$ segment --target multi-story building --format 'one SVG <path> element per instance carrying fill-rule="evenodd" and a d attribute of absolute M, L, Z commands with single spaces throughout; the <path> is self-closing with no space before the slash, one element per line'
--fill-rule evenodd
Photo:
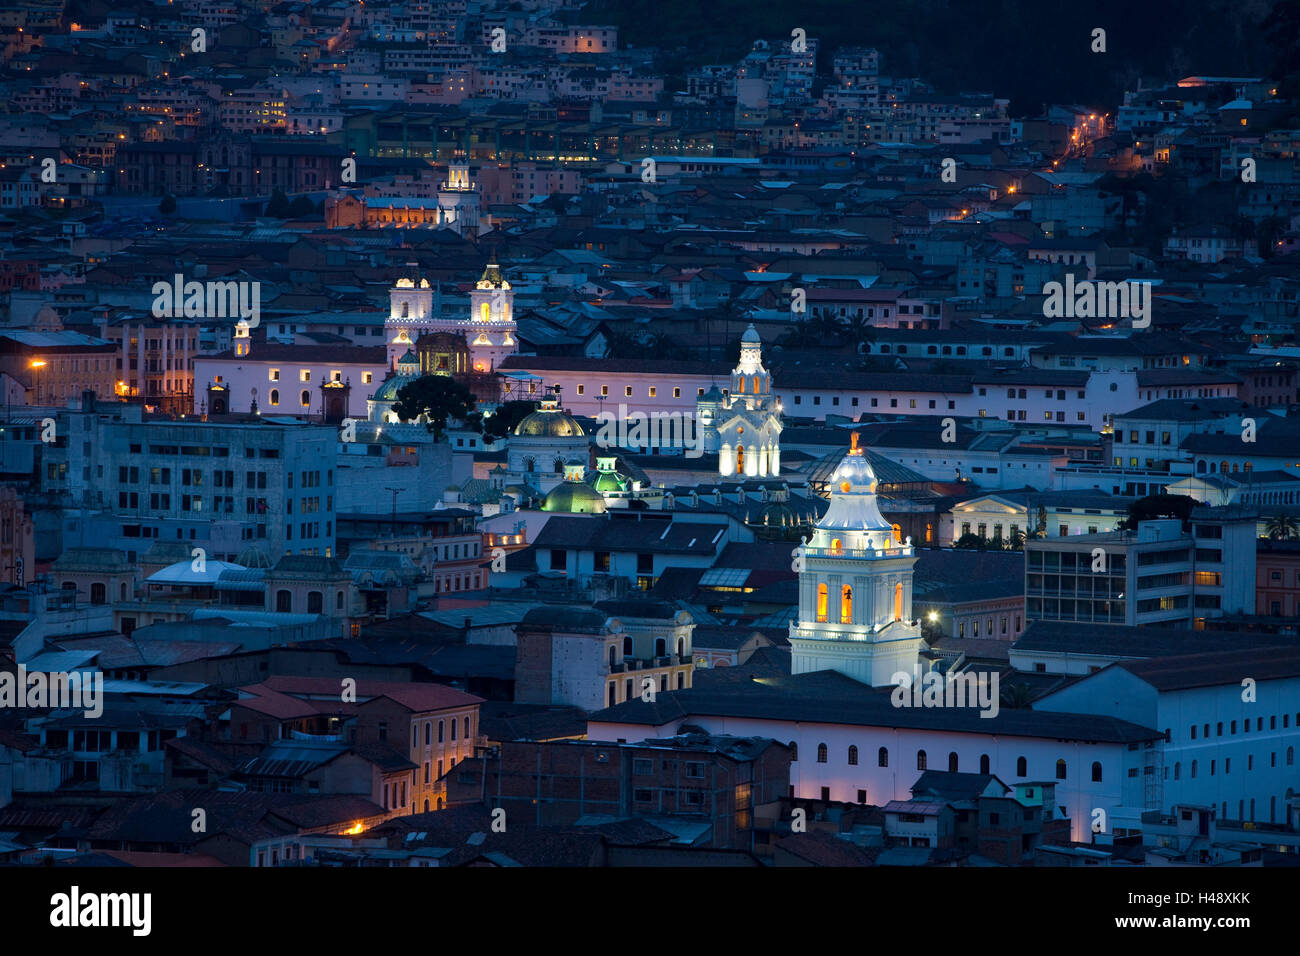
<path fill-rule="evenodd" d="M 398 780 L 385 780 L 380 799 L 385 810 L 398 816 L 444 809 L 446 796 L 442 777 L 484 744 L 478 724 L 481 698 L 438 684 L 356 680 L 354 684 L 334 678 L 277 676 L 256 685 L 239 688 L 240 698 L 230 705 L 227 732 L 231 741 L 288 739 L 303 732 L 337 739 L 340 734 L 352 745 L 387 747 L 389 758 L 408 761 Z"/>
<path fill-rule="evenodd" d="M 1119 662 L 1035 700 L 1034 709 L 1105 715 L 1158 729 L 1163 735 L 1159 760 L 1144 771 L 1144 803 L 1111 810 L 1110 833 L 1139 830 L 1142 808 L 1166 810 L 1177 804 L 1215 807 L 1220 819 L 1274 823 L 1285 822 L 1297 770 L 1295 752 L 1300 743 L 1300 652 L 1293 647 L 1263 647 Z"/>
<path fill-rule="evenodd" d="M 587 815 L 708 823 L 705 846 L 751 850 L 755 808 L 785 796 L 788 791 L 790 751 L 784 744 L 767 739 L 689 734 L 679 737 L 631 743 L 613 743 L 586 741 L 509 742 L 447 776 L 448 806 L 484 802 L 506 810 L 507 819 L 520 818 L 545 826 L 568 825 Z"/>
<path fill-rule="evenodd" d="M 264 551 L 272 562 L 285 553 L 331 555 L 335 547 L 335 453 L 339 436 L 335 427 L 307 425 L 291 426 L 267 422 L 131 421 L 118 416 L 68 412 L 56 426 L 66 438 L 47 447 L 43 491 L 66 494 L 84 509 L 79 515 L 66 517 L 62 532 L 65 546 L 118 547 L 133 560 L 156 540 L 184 541 L 204 550 L 208 558 L 234 561 L 249 546 Z"/>
<path fill-rule="evenodd" d="M 103 397 L 114 395 L 114 370 L 115 348 L 113 342 L 68 330 L 42 331 L 12 330 L 0 335 L 0 372 L 27 384 L 28 402 L 37 406 L 58 406 L 79 398 L 88 389 Z"/>
<path fill-rule="evenodd" d="M 636 612 L 632 627 L 625 627 L 620 619 L 601 609 L 564 606 L 542 606 L 529 611 L 516 628 L 517 654 L 515 672 L 516 701 L 521 703 L 566 704 L 592 711 L 633 699 L 649 699 L 661 694 L 691 687 L 694 664 L 690 634 L 693 622 L 687 612 L 669 613 L 661 621 L 675 637 L 675 646 L 669 644 L 665 629 L 652 623 L 663 616 L 655 606 Z"/>
<path fill-rule="evenodd" d="M 143 313 L 101 320 L 100 337 L 116 345 L 116 363 L 109 389 L 99 395 L 114 395 L 154 407 L 166 414 L 188 414 L 194 410 L 194 362 L 200 347 L 200 320 L 179 317 L 162 321 Z"/>
<path fill-rule="evenodd" d="M 1026 616 L 1030 620 L 1091 622 L 1101 624 L 1204 626 L 1205 619 L 1255 610 L 1255 573 L 1256 513 L 1239 508 L 1195 508 L 1187 529 L 1178 518 L 1143 520 L 1136 530 L 1027 540 L 1026 544 Z"/>

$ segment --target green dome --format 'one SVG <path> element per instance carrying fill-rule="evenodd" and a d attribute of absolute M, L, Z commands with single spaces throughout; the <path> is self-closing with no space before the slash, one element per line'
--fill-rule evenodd
<path fill-rule="evenodd" d="M 405 375 L 394 375 L 387 379 L 375 393 L 372 400 L 393 402 L 397 401 L 397 392 L 404 386 L 415 380 L 417 376 Z"/>
<path fill-rule="evenodd" d="M 527 415 L 515 428 L 514 435 L 522 437 L 546 437 L 565 438 L 580 437 L 586 434 L 576 420 L 557 408 L 542 408 Z"/>
<path fill-rule="evenodd" d="M 626 491 L 630 484 L 627 479 L 612 471 L 600 471 L 591 484 L 595 490 L 601 493 L 613 493 Z"/>
<path fill-rule="evenodd" d="M 542 511 L 578 514 L 603 514 L 606 510 L 604 498 L 586 483 L 567 481 L 553 488 L 546 496 L 542 507 Z"/>

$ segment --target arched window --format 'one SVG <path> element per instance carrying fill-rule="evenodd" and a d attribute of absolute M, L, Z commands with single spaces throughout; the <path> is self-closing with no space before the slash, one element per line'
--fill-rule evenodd
<path fill-rule="evenodd" d="M 841 588 L 841 613 L 840 615 L 841 623 L 847 624 L 852 622 L 853 613 L 852 598 L 852 590 L 851 586 L 846 585 Z"/>
<path fill-rule="evenodd" d="M 677 643 L 677 655 L 679 659 L 685 656 L 684 649 L 684 638 L 678 638 Z"/>
<path fill-rule="evenodd" d="M 662 657 L 666 656 L 666 640 L 663 638 L 656 638 L 655 653 L 656 657 Z"/>
<path fill-rule="evenodd" d="M 894 621 L 901 621 L 903 617 L 903 587 L 901 583 L 895 584 L 894 599 Z"/>
<path fill-rule="evenodd" d="M 1206 464 L 1204 460 L 1198 460 L 1196 468 L 1198 474 L 1203 474 L 1206 470 Z"/>
<path fill-rule="evenodd" d="M 1062 780 L 1066 779 L 1067 771 L 1066 763 L 1063 759 L 1059 759 L 1056 763 L 1056 778 Z"/>
<path fill-rule="evenodd" d="M 276 594 L 276 611 L 279 613 L 292 613 L 292 593 L 286 589 L 279 589 Z"/>
<path fill-rule="evenodd" d="M 611 671 L 617 662 L 616 658 L 617 652 L 616 646 L 611 644 L 608 649 L 609 667 L 610 665 Z"/>
<path fill-rule="evenodd" d="M 1191 763 L 1190 770 L 1190 775 L 1192 779 L 1196 778 L 1197 774 L 1198 765 L 1198 761 L 1194 759 Z"/>
<path fill-rule="evenodd" d="M 817 584 L 816 622 L 827 622 L 827 617 L 828 592 L 826 583 Z"/>
<path fill-rule="evenodd" d="M 432 742 L 432 721 L 425 721 L 425 746 L 431 746 Z"/>
<path fill-rule="evenodd" d="M 1102 782 L 1102 765 L 1098 762 L 1093 762 L 1091 769 L 1091 776 L 1092 782 Z"/>
<path fill-rule="evenodd" d="M 631 636 L 625 636 L 623 643 L 623 654 L 624 658 L 633 656 L 633 642 Z"/>
<path fill-rule="evenodd" d="M 745 450 L 743 445 L 738 445 L 736 451 L 736 467 L 735 469 L 737 474 L 743 474 L 744 470 L 744 458 Z"/>
<path fill-rule="evenodd" d="M 469 739 L 470 733 L 470 717 L 466 715 L 463 719 L 463 733 L 462 735 L 464 739 Z"/>
<path fill-rule="evenodd" d="M 838 537 L 831 540 L 831 547 L 830 549 L 832 553 L 838 555 L 842 553 L 843 549 L 842 541 Z"/>
<path fill-rule="evenodd" d="M 1286 753 L 1286 765 L 1290 766 L 1294 764 L 1294 747 L 1288 747 Z"/>
<path fill-rule="evenodd" d="M 555 473 L 560 474 L 564 473 L 564 460 L 558 456 L 553 463 L 553 469 Z"/>
<path fill-rule="evenodd" d="M 828 746 L 824 743 L 819 743 L 817 750 L 817 763 L 828 763 Z"/>
<path fill-rule="evenodd" d="M 90 591 L 90 598 L 91 604 L 98 605 L 106 604 L 106 585 L 101 582 L 96 582 L 91 584 Z"/>
<path fill-rule="evenodd" d="M 403 301 L 401 309 L 401 317 L 405 318 L 409 317 L 409 302 Z"/>
<path fill-rule="evenodd" d="M 902 544 L 902 531 L 901 526 L 897 524 L 893 524 L 891 527 L 892 535 L 894 543 L 898 544 Z"/>
<path fill-rule="evenodd" d="M 859 761 L 858 756 L 859 753 L 856 745 L 851 745 L 848 749 L 848 764 L 852 766 L 857 766 Z"/>
<path fill-rule="evenodd" d="M 451 741 L 455 741 L 457 738 L 457 722 L 454 717 L 450 721 L 450 737 Z"/>
<path fill-rule="evenodd" d="M 430 804 L 428 799 L 425 799 L 423 803 L 423 812 L 429 812 L 430 808 Z"/>
<path fill-rule="evenodd" d="M 917 770 L 923 771 L 927 769 L 927 756 L 925 750 L 919 750 L 917 753 Z"/>
<path fill-rule="evenodd" d="M 955 752 L 951 752 L 948 756 L 948 771 L 954 773 L 958 772 L 958 767 L 959 763 L 958 754 Z"/>
<path fill-rule="evenodd" d="M 791 758 L 792 762 L 796 762 L 798 759 L 798 746 L 796 741 L 790 741 L 788 745 L 791 752 Z"/>
<path fill-rule="evenodd" d="M 443 743 L 445 739 L 445 720 L 438 720 L 438 732 L 437 739 L 439 743 Z"/>
<path fill-rule="evenodd" d="M 307 613 L 312 614 L 318 614 L 323 613 L 323 594 L 319 591 L 309 591 L 307 597 Z"/>
<path fill-rule="evenodd" d="M 280 395 L 278 389 L 272 389 L 269 394 L 269 401 L 271 406 L 278 406 L 280 402 Z"/>
<path fill-rule="evenodd" d="M 886 769 L 889 765 L 888 751 L 886 747 L 880 747 L 878 751 L 878 766 Z"/>
<path fill-rule="evenodd" d="M 524 468 L 527 473 L 533 473 L 535 469 L 535 460 L 530 457 L 525 459 L 524 464 Z"/>
<path fill-rule="evenodd" d="M 1018 777 L 1023 777 L 1027 776 L 1027 758 L 1021 755 L 1017 760 L 1017 766 L 1016 773 Z"/>
<path fill-rule="evenodd" d="M 302 407 L 310 407 L 310 392 L 307 390 L 303 390 L 300 395 L 300 403 Z"/>
<path fill-rule="evenodd" d="M 490 321 L 490 304 L 488 301 L 484 301 L 481 305 L 480 315 L 482 321 Z"/>
<path fill-rule="evenodd" d="M 990 773 L 990 757 L 986 753 L 980 756 L 979 771 L 982 774 L 986 774 Z"/>

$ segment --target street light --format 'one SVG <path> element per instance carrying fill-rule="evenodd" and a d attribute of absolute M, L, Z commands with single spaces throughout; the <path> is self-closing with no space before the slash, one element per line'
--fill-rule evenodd
<path fill-rule="evenodd" d="M 39 377 L 39 370 L 47 365 L 46 361 L 37 359 L 30 362 L 30 368 L 34 371 L 33 380 L 35 394 L 35 404 L 40 406 Z"/>

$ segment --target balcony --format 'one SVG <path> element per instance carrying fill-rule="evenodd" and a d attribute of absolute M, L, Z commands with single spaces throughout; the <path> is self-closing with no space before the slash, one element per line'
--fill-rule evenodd
<path fill-rule="evenodd" d="M 804 557 L 831 558 L 871 559 L 899 557 L 910 557 L 914 555 L 914 548 L 905 544 L 877 551 L 873 549 L 853 549 L 843 548 L 839 549 L 819 548 L 804 546 L 803 551 Z"/>

